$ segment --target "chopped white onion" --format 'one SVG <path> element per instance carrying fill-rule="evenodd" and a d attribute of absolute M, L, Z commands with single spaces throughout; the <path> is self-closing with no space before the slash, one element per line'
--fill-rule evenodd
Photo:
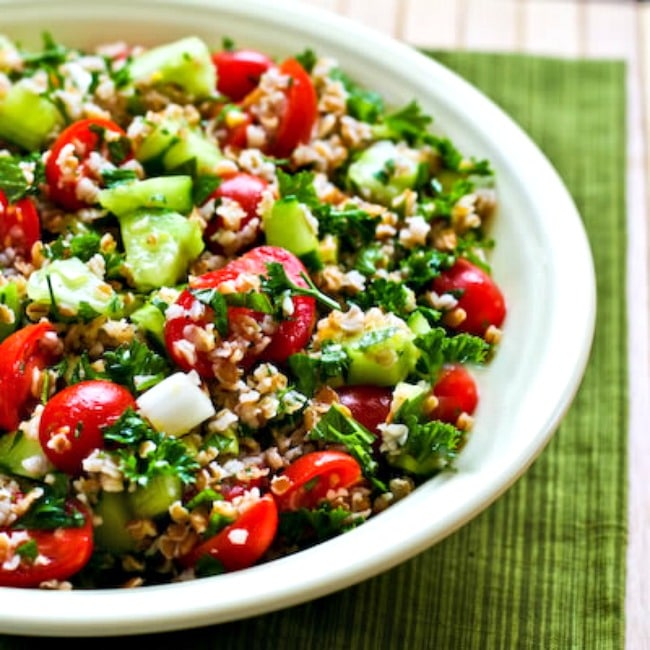
<path fill-rule="evenodd" d="M 142 394 L 136 400 L 140 414 L 144 416 L 156 429 L 172 436 L 182 436 L 201 423 L 216 413 L 214 406 L 208 395 L 200 388 L 200 379 L 195 371 L 186 374 L 179 372 L 171 375 Z"/>

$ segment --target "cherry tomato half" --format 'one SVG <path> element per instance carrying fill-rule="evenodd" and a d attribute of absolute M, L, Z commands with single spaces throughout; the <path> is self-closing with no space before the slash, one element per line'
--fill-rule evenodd
<path fill-rule="evenodd" d="M 29 198 L 24 198 L 10 204 L 2 190 L 0 190 L 0 249 L 13 248 L 17 254 L 27 260 L 31 260 L 31 251 L 33 244 L 41 238 L 41 229 L 39 216 L 34 202 Z"/>
<path fill-rule="evenodd" d="M 184 566 L 189 567 L 195 566 L 201 557 L 208 556 L 220 562 L 226 571 L 235 571 L 250 567 L 261 558 L 273 542 L 278 526 L 278 511 L 275 500 L 271 494 L 266 494 L 241 513 L 235 521 L 224 528 L 211 538 L 201 543 L 190 552 L 181 562 Z"/>
<path fill-rule="evenodd" d="M 45 175 L 51 198 L 56 203 L 69 210 L 76 210 L 92 205 L 78 194 L 78 183 L 86 177 L 102 186 L 101 172 L 90 161 L 92 152 L 97 152 L 105 160 L 117 166 L 125 162 L 132 156 L 124 130 L 113 121 L 100 118 L 88 118 L 73 123 L 60 134 L 51 149 L 45 167 Z"/>
<path fill-rule="evenodd" d="M 243 242 L 243 246 L 254 242 L 258 237 L 261 230 L 261 221 L 258 217 L 257 210 L 268 184 L 264 179 L 244 172 L 240 172 L 223 180 L 218 187 L 212 194 L 210 198 L 219 199 L 229 199 L 238 203 L 245 214 L 238 225 L 236 232 L 242 232 L 254 218 L 258 218 L 259 225 L 252 235 L 252 241 Z M 220 243 L 219 236 L 220 231 L 233 229 L 226 226 L 222 215 L 216 215 L 208 224 L 203 235 L 208 247 L 213 253 L 222 254 L 225 246 Z M 237 250 L 237 245 L 226 247 L 230 250 Z"/>
<path fill-rule="evenodd" d="M 291 81 L 286 92 L 286 105 L 279 124 L 277 131 L 269 144 L 267 153 L 280 158 L 288 158 L 297 146 L 308 142 L 318 115 L 318 99 L 316 91 L 309 75 L 299 62 L 294 59 L 288 59 L 280 65 L 280 72 L 291 77 Z"/>
<path fill-rule="evenodd" d="M 314 508 L 325 498 L 329 490 L 351 487 L 361 479 L 361 468 L 355 458 L 345 452 L 334 450 L 322 450 L 308 453 L 298 458 L 287 467 L 281 476 L 289 480 L 289 487 L 278 494 L 274 492 L 280 511 L 293 511 L 302 508 Z"/>
<path fill-rule="evenodd" d="M 0 586 L 15 587 L 37 587 L 43 582 L 53 580 L 63 581 L 71 577 L 83 568 L 90 559 L 94 547 L 92 518 L 84 506 L 75 500 L 66 505 L 71 510 L 75 510 L 84 514 L 84 525 L 79 527 L 63 527 L 50 530 L 26 530 L 29 539 L 22 543 L 32 542 L 36 544 L 38 555 L 47 559 L 47 562 L 33 562 L 24 556 L 15 569 L 4 568 L 0 556 Z M 10 529 L 0 529 L 0 531 L 10 536 L 24 532 L 14 527 Z"/>
<path fill-rule="evenodd" d="M 274 65 L 272 60 L 264 54 L 255 50 L 244 49 L 240 50 L 225 50 L 214 53 L 212 59 L 217 71 L 217 90 L 236 103 L 256 88 L 263 73 Z"/>
<path fill-rule="evenodd" d="M 194 369 L 203 377 L 213 377 L 212 365 L 208 353 L 196 346 L 191 339 L 191 331 L 196 328 L 206 331 L 215 317 L 212 307 L 201 305 L 188 289 L 181 293 L 175 304 L 180 308 L 175 316 L 167 317 L 165 328 L 165 341 L 168 352 L 177 365 L 186 371 Z M 276 262 L 282 264 L 289 278 L 298 285 L 307 286 L 300 274 L 306 272 L 305 267 L 296 256 L 282 248 L 270 246 L 259 246 L 232 261 L 222 268 L 194 278 L 190 281 L 190 289 L 206 289 L 217 288 L 224 283 L 236 281 L 241 274 L 266 275 L 266 263 Z M 290 317 L 279 322 L 265 349 L 256 355 L 249 353 L 242 362 L 245 366 L 258 359 L 282 363 L 291 355 L 304 348 L 309 340 L 316 322 L 316 307 L 314 298 L 310 296 L 296 296 L 292 299 L 293 311 Z M 245 316 L 258 320 L 264 315 L 244 307 L 229 307 L 227 313 L 230 327 Z M 188 342 L 193 351 L 191 355 L 183 354 Z"/>
<path fill-rule="evenodd" d="M 46 403 L 40 420 L 39 437 L 44 453 L 57 468 L 70 475 L 75 475 L 80 472 L 83 459 L 94 449 L 104 448 L 103 429 L 112 424 L 130 407 L 136 409 L 135 399 L 125 387 L 106 380 L 87 380 L 68 386 L 57 393 Z"/>
<path fill-rule="evenodd" d="M 340 402 L 349 409 L 353 418 L 373 433 L 379 434 L 378 425 L 384 424 L 389 413 L 392 400 L 392 390 L 388 387 L 365 385 L 356 385 L 354 386 L 343 386 L 336 389 Z"/>
<path fill-rule="evenodd" d="M 481 269 L 467 260 L 459 257 L 451 268 L 443 271 L 440 275 L 433 280 L 433 290 L 439 294 L 450 293 L 457 298 L 457 306 L 463 309 L 467 317 L 453 329 L 482 337 L 490 326 L 501 327 L 506 314 L 505 300 L 501 291 L 491 277 Z"/>
<path fill-rule="evenodd" d="M 478 404 L 479 397 L 476 383 L 467 369 L 459 364 L 450 364 L 444 366 L 432 390 L 438 401 L 438 405 L 431 414 L 431 419 L 437 419 L 454 424 L 461 413 L 473 414 Z"/>
<path fill-rule="evenodd" d="M 12 333 L 0 343 L 0 429 L 9 430 L 16 429 L 21 420 L 28 415 L 30 408 L 38 400 L 32 394 L 32 385 L 35 371 L 43 370 L 47 366 L 55 362 L 59 355 L 59 347 L 56 343 L 55 329 L 49 322 L 43 321 L 36 324 L 30 324 Z"/>

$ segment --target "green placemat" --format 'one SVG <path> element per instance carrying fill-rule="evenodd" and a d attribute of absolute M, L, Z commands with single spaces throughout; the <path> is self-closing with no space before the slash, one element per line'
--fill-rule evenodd
<path fill-rule="evenodd" d="M 625 67 L 620 61 L 561 60 L 526 56 L 436 52 L 435 57 L 477 85 L 509 112 L 544 150 L 568 185 L 588 230 L 597 268 L 598 312 L 597 328 L 590 363 L 575 403 L 548 447 L 522 479 L 482 515 L 435 547 L 385 574 L 343 591 L 297 607 L 243 621 L 192 630 L 130 639 L 142 647 L 222 648 L 230 650 L 376 650 L 380 648 L 418 650 L 445 649 L 610 649 L 623 647 L 627 492 L 627 389 L 625 291 Z M 2 650 L 33 647 L 35 638 L 1 636 Z"/>

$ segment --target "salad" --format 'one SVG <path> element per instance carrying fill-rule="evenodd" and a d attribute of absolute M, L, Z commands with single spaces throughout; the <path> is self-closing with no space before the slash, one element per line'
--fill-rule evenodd
<path fill-rule="evenodd" d="M 415 101 L 397 109 L 344 72 L 335 60 L 307 50 L 282 59 L 225 40 L 215 47 L 194 36 L 150 48 L 110 42 L 87 52 L 67 47 L 45 34 L 37 52 L 0 35 L 0 586 L 63 589 L 131 587 L 187 580 L 242 569 L 308 548 L 365 523 L 440 472 L 451 471 L 470 433 L 479 398 L 474 369 L 489 362 L 500 340 L 507 304 L 488 267 L 489 227 L 497 206 L 490 162 L 463 155 Z"/>

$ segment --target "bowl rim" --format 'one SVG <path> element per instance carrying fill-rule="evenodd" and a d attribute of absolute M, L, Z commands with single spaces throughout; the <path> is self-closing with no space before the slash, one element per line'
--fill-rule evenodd
<path fill-rule="evenodd" d="M 225 13 L 248 21 L 265 22 L 279 29 L 289 29 L 323 43 L 344 48 L 346 56 L 357 56 L 371 63 L 371 52 L 381 53 L 380 67 L 393 75 L 400 73 L 417 86 L 426 78 L 435 79 L 441 106 L 467 120 L 471 119 L 458 106 L 471 101 L 501 140 L 500 165 L 515 179 L 522 177 L 513 160 L 526 159 L 527 173 L 537 178 L 536 186 L 528 190 L 544 205 L 552 205 L 564 215 L 566 243 L 557 242 L 556 260 L 565 269 L 571 259 L 582 288 L 579 298 L 555 284 L 564 307 L 579 302 L 578 318 L 561 334 L 571 342 L 570 355 L 557 361 L 561 377 L 550 391 L 546 411 L 539 416 L 534 434 L 504 454 L 500 468 L 486 477 L 484 492 L 468 494 L 459 506 L 431 522 L 422 517 L 410 536 L 396 549 L 401 516 L 417 516 L 418 508 L 438 490 L 438 498 L 464 480 L 470 488 L 478 478 L 471 473 L 452 479 L 441 476 L 419 488 L 420 492 L 357 529 L 312 549 L 240 572 L 190 582 L 146 587 L 146 599 L 141 590 L 41 591 L 0 588 L 4 604 L 0 611 L 0 631 L 35 636 L 108 636 L 167 631 L 236 620 L 284 608 L 343 589 L 404 562 L 449 535 L 484 510 L 516 482 L 546 446 L 572 402 L 586 368 L 594 334 L 596 314 L 595 272 L 587 236 L 575 204 L 554 167 L 528 136 L 500 107 L 455 73 L 403 43 L 335 13 L 292 0 L 238 0 L 237 4 L 229 0 L 112 0 L 110 14 L 135 9 L 208 12 L 211 21 Z M 30 17 L 51 16 L 55 11 L 79 12 L 96 17 L 107 12 L 107 4 L 92 5 L 85 0 L 0 0 L 3 16 L 1 31 L 10 34 L 6 24 Z M 390 541 L 368 558 L 365 549 L 378 537 Z M 279 582 L 289 570 L 303 579 L 282 586 Z M 314 558 L 328 567 L 327 573 L 313 571 Z M 483 134 L 489 146 L 494 137 Z M 545 380 L 552 369 L 545 366 Z M 78 613 L 83 602 L 83 617 Z"/>

